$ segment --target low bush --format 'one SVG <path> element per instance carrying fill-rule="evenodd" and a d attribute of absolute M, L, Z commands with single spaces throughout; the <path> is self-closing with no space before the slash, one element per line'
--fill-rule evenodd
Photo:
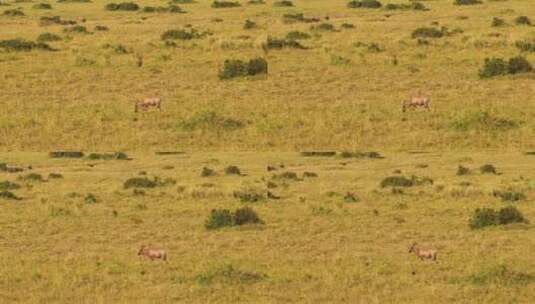
<path fill-rule="evenodd" d="M 384 178 L 379 185 L 383 188 L 388 187 L 409 187 L 421 185 L 428 184 L 432 185 L 434 182 L 431 178 L 425 177 L 418 177 L 413 175 L 409 178 L 402 176 L 392 176 Z"/>
<path fill-rule="evenodd" d="M 49 181 L 51 179 L 63 179 L 63 175 L 58 173 L 50 173 L 48 176 Z"/>
<path fill-rule="evenodd" d="M 52 33 L 43 33 L 39 35 L 37 39 L 38 42 L 46 42 L 61 41 L 62 39 L 60 36 Z"/>
<path fill-rule="evenodd" d="M 426 6 L 420 2 L 412 2 L 408 4 L 400 4 L 390 3 L 385 6 L 386 11 L 387 10 L 418 10 L 423 11 L 427 10 Z"/>
<path fill-rule="evenodd" d="M 480 172 L 483 174 L 497 174 L 497 171 L 495 167 L 491 164 L 486 164 L 480 167 Z"/>
<path fill-rule="evenodd" d="M 322 23 L 320 24 L 311 26 L 310 29 L 314 31 L 328 31 L 332 32 L 336 30 L 335 29 L 334 25 L 333 25 L 329 23 Z"/>
<path fill-rule="evenodd" d="M 467 175 L 471 173 L 471 170 L 469 168 L 461 166 L 459 166 L 457 171 L 457 175 Z"/>
<path fill-rule="evenodd" d="M 261 75 L 268 75 L 268 64 L 266 60 L 261 58 L 250 59 L 248 63 L 241 60 L 225 60 L 223 68 L 219 73 L 219 79 L 226 80 L 238 77 L 254 76 Z"/>
<path fill-rule="evenodd" d="M 92 160 L 128 160 L 128 156 L 126 153 L 122 152 L 116 152 L 114 153 L 92 153 L 87 156 L 87 159 Z"/>
<path fill-rule="evenodd" d="M 331 157 L 336 156 L 337 153 L 334 151 L 307 151 L 303 152 L 300 152 L 301 156 L 308 157 Z"/>
<path fill-rule="evenodd" d="M 454 3 L 456 5 L 473 5 L 480 4 L 483 2 L 479 0 L 455 0 Z"/>
<path fill-rule="evenodd" d="M 494 27 L 498 27 L 505 26 L 506 24 L 504 20 L 500 18 L 496 17 L 494 17 L 491 23 L 491 26 Z"/>
<path fill-rule="evenodd" d="M 96 25 L 94 29 L 96 31 L 107 31 L 110 29 L 106 26 L 100 25 Z"/>
<path fill-rule="evenodd" d="M 62 20 L 61 17 L 57 16 L 47 17 L 49 16 L 44 16 L 40 18 L 40 24 L 41 26 L 45 26 L 54 24 L 61 25 L 74 25 L 78 22 L 71 20 Z"/>
<path fill-rule="evenodd" d="M 52 6 L 50 4 L 44 3 L 40 3 L 33 5 L 32 9 L 43 9 L 48 10 L 52 9 Z"/>
<path fill-rule="evenodd" d="M 24 12 L 18 9 L 7 9 L 9 10 L 5 10 L 3 13 L 4 16 L 15 17 L 25 16 Z"/>
<path fill-rule="evenodd" d="M 203 168 L 200 175 L 202 177 L 206 177 L 215 176 L 216 174 L 215 170 L 212 169 L 207 167 L 203 167 Z"/>
<path fill-rule="evenodd" d="M 105 6 L 105 10 L 112 11 L 136 11 L 140 9 L 139 5 L 133 2 L 123 2 L 121 3 L 110 3 Z"/>
<path fill-rule="evenodd" d="M 294 5 L 292 1 L 284 0 L 280 1 L 276 1 L 273 3 L 273 7 L 293 7 Z"/>
<path fill-rule="evenodd" d="M 535 52 L 535 42 L 531 41 L 520 41 L 520 40 L 515 42 L 515 45 L 520 51 L 525 52 Z"/>
<path fill-rule="evenodd" d="M 447 34 L 447 30 L 445 28 L 439 29 L 431 27 L 421 27 L 419 28 L 418 28 L 413 31 L 411 36 L 413 39 L 418 38 L 440 38 L 446 35 Z"/>
<path fill-rule="evenodd" d="M 129 179 L 123 184 L 123 188 L 125 189 L 136 188 L 153 188 L 159 185 L 156 181 L 148 179 L 147 177 L 135 177 Z"/>
<path fill-rule="evenodd" d="M 22 181 L 33 182 L 44 182 L 42 175 L 35 173 L 31 173 L 23 176 L 19 176 L 17 179 Z"/>
<path fill-rule="evenodd" d="M 244 24 L 243 29 L 250 29 L 257 28 L 257 24 L 254 22 L 248 19 L 247 19 Z"/>
<path fill-rule="evenodd" d="M 307 48 L 302 45 L 298 42 L 294 40 L 284 39 L 278 39 L 270 37 L 268 37 L 267 41 L 265 44 L 265 48 L 269 50 L 270 49 L 281 49 L 285 48 L 302 49 L 302 50 L 307 49 Z"/>
<path fill-rule="evenodd" d="M 512 206 L 508 206 L 500 209 L 499 211 L 489 208 L 476 209 L 469 222 L 470 228 L 474 229 L 478 229 L 483 228 L 488 226 L 501 225 L 505 225 L 513 223 L 523 223 L 527 222 L 527 221 L 522 214 L 518 209 Z"/>
<path fill-rule="evenodd" d="M 529 17 L 525 16 L 519 16 L 514 19 L 514 23 L 517 25 L 532 25 L 531 19 Z"/>
<path fill-rule="evenodd" d="M 0 191 L 0 199 L 13 200 L 20 200 L 22 199 L 18 197 L 13 193 L 9 191 L 5 190 L 6 191 Z"/>
<path fill-rule="evenodd" d="M 226 227 L 238 226 L 248 224 L 262 224 L 264 223 L 253 209 L 249 207 L 244 207 L 236 209 L 233 213 L 227 209 L 213 209 L 210 214 L 209 218 L 205 221 L 205 228 L 211 230 Z"/>
<path fill-rule="evenodd" d="M 305 17 L 303 13 L 296 13 L 294 14 L 284 14 L 283 17 L 283 22 L 286 23 L 294 23 L 298 22 L 309 23 L 319 22 L 321 20 L 317 18 L 311 18 Z"/>
<path fill-rule="evenodd" d="M 240 120 L 234 118 L 222 116 L 216 112 L 212 111 L 202 111 L 196 113 L 191 117 L 178 123 L 178 130 L 183 131 L 190 132 L 198 130 L 205 131 L 213 131 L 217 132 L 224 131 L 234 131 L 245 127 L 245 123 Z"/>
<path fill-rule="evenodd" d="M 49 153 L 49 157 L 54 158 L 80 158 L 84 157 L 84 153 L 82 152 L 77 152 L 71 151 L 73 152 L 67 151 L 54 151 L 56 152 L 51 152 Z"/>
<path fill-rule="evenodd" d="M 27 52 L 31 51 L 35 49 L 49 51 L 55 51 L 49 45 L 43 42 L 35 42 L 24 40 L 19 38 L 20 39 L 0 40 L 0 48 L 6 51 L 11 52 Z"/>
<path fill-rule="evenodd" d="M 383 7 L 382 6 L 381 2 L 380 2 L 376 0 L 354 0 L 349 2 L 348 1 L 347 7 L 350 8 L 371 8 L 375 9 Z"/>
<path fill-rule="evenodd" d="M 507 202 L 516 202 L 522 200 L 524 200 L 526 197 L 524 193 L 515 191 L 496 191 L 496 190 L 492 193 L 494 197 L 499 197 L 502 201 Z"/>
<path fill-rule="evenodd" d="M 89 34 L 89 32 L 85 26 L 77 25 L 75 25 L 70 27 L 64 28 L 64 30 L 63 31 L 67 33 L 74 33 L 85 34 Z"/>
<path fill-rule="evenodd" d="M 360 151 L 352 152 L 345 151 L 341 153 L 340 152 L 340 157 L 343 158 L 364 158 L 379 159 L 383 159 L 384 157 L 378 152 L 372 151 L 368 152 L 364 152 Z"/>
<path fill-rule="evenodd" d="M 225 174 L 228 175 L 241 175 L 241 171 L 240 171 L 239 167 L 235 166 L 230 166 L 226 168 L 225 169 Z"/>
<path fill-rule="evenodd" d="M 212 33 L 205 31 L 206 32 L 201 32 L 198 30 L 193 28 L 189 28 L 187 29 L 173 30 L 169 30 L 165 32 L 161 35 L 161 39 L 164 40 L 185 40 L 200 39 L 206 36 L 211 34 Z"/>
<path fill-rule="evenodd" d="M 242 5 L 238 2 L 224 1 L 214 1 L 211 5 L 212 8 L 230 8 L 239 7 Z"/>
<path fill-rule="evenodd" d="M 13 182 L 7 181 L 2 181 L 4 182 L 0 182 L 0 191 L 12 190 L 16 190 L 21 188 L 22 187 L 18 184 Z"/>

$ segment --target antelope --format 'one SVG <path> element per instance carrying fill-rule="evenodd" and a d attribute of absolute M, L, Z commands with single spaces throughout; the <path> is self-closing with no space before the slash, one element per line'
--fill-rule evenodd
<path fill-rule="evenodd" d="M 409 253 L 414 253 L 422 260 L 426 259 L 430 259 L 434 261 L 436 261 L 437 254 L 436 250 L 429 249 L 425 249 L 417 247 L 417 243 L 413 243 L 409 250 Z"/>
<path fill-rule="evenodd" d="M 151 259 L 152 260 L 156 259 L 160 259 L 167 262 L 167 254 L 165 250 L 157 249 L 152 249 L 144 245 L 142 245 L 138 252 L 138 256 L 144 256 Z"/>
<path fill-rule="evenodd" d="M 407 108 L 425 108 L 430 111 L 430 102 L 431 102 L 430 98 L 421 96 L 414 96 L 409 100 L 404 100 L 402 103 L 402 111 L 405 112 Z"/>
<path fill-rule="evenodd" d="M 146 98 L 142 100 L 136 102 L 135 107 L 135 112 L 137 112 L 141 109 L 142 110 L 147 110 L 152 107 L 156 108 L 161 111 L 161 102 L 162 102 L 161 98 L 157 98 L 155 97 L 153 98 Z"/>

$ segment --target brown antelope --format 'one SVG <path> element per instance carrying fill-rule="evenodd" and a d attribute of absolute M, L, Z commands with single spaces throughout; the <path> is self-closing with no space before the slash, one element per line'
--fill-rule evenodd
<path fill-rule="evenodd" d="M 420 108 L 425 108 L 430 111 L 430 103 L 431 101 L 429 97 L 418 96 L 414 96 L 409 100 L 404 100 L 402 103 L 402 111 L 405 112 L 407 108 L 415 108 L 413 109 Z"/>
<path fill-rule="evenodd" d="M 138 112 L 140 109 L 145 111 L 152 107 L 156 108 L 161 111 L 161 102 L 162 102 L 161 98 L 146 98 L 144 99 L 136 102 L 135 107 L 135 112 Z"/>
<path fill-rule="evenodd" d="M 166 251 L 159 249 L 153 249 L 148 247 L 144 245 L 142 245 L 138 252 L 138 256 L 144 256 L 151 259 L 152 260 L 156 259 L 160 259 L 167 262 L 167 255 Z"/>
<path fill-rule="evenodd" d="M 409 250 L 409 253 L 414 253 L 422 260 L 426 259 L 430 259 L 434 261 L 436 261 L 437 254 L 436 250 L 429 249 L 425 249 L 417 247 L 417 243 L 413 243 Z"/>

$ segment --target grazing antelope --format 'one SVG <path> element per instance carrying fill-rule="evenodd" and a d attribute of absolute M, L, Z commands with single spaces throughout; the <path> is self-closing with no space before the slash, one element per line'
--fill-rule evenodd
<path fill-rule="evenodd" d="M 421 96 L 414 96 L 409 100 L 404 100 L 402 103 L 402 111 L 405 112 L 407 108 L 425 108 L 430 111 L 430 102 L 431 102 L 430 98 Z"/>
<path fill-rule="evenodd" d="M 138 252 L 138 256 L 144 256 L 151 259 L 152 260 L 156 259 L 160 259 L 167 262 L 167 255 L 166 251 L 158 249 L 152 249 L 144 245 L 143 244 Z"/>
<path fill-rule="evenodd" d="M 162 102 L 161 98 L 146 98 L 144 99 L 136 102 L 135 107 L 135 112 L 138 112 L 140 109 L 145 111 L 152 107 L 156 108 L 161 111 L 161 102 Z"/>
<path fill-rule="evenodd" d="M 413 243 L 409 250 L 409 253 L 414 253 L 422 260 L 426 259 L 430 259 L 434 261 L 436 261 L 437 254 L 436 250 L 428 249 L 424 249 L 417 247 L 417 243 Z"/>

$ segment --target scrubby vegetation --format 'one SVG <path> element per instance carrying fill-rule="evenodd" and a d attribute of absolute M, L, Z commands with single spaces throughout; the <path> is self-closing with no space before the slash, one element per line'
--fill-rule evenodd
<path fill-rule="evenodd" d="M 514 223 L 523 223 L 527 222 L 527 221 L 519 210 L 514 207 L 510 206 L 496 210 L 488 208 L 476 209 L 471 219 L 470 218 L 469 226 L 473 229 L 478 229 L 483 228 L 489 226 L 502 225 L 506 225 Z"/>
<path fill-rule="evenodd" d="M 264 222 L 260 219 L 255 211 L 249 207 L 244 207 L 236 209 L 233 213 L 229 210 L 225 209 L 216 209 L 212 210 L 209 217 L 205 223 L 205 227 L 210 230 L 226 227 L 239 226 L 249 224 L 263 224 Z"/>
<path fill-rule="evenodd" d="M 234 78 L 239 77 L 254 76 L 261 75 L 268 75 L 268 65 L 267 61 L 263 58 L 256 58 L 245 62 L 241 60 L 225 60 L 223 65 L 223 69 L 219 73 L 219 79 L 225 80 Z"/>

